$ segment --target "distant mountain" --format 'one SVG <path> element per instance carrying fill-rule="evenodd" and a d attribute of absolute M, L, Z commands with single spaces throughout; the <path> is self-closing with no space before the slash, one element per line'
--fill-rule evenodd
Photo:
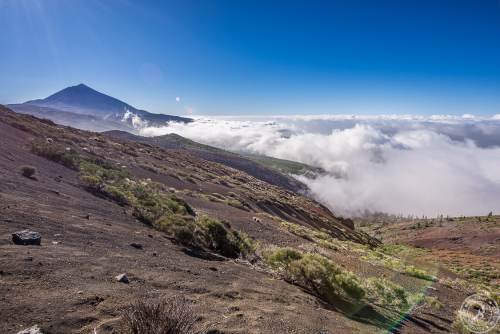
<path fill-rule="evenodd" d="M 182 117 L 169 115 L 148 113 L 147 111 L 138 109 L 120 100 L 97 91 L 83 84 L 68 87 L 46 98 L 42 99 L 31 100 L 21 104 L 13 104 L 8 106 L 16 111 L 50 119 L 57 122 L 85 129 L 100 131 L 116 129 L 124 129 L 135 128 L 146 124 L 152 126 L 163 126 L 167 122 L 191 122 L 193 119 Z"/>

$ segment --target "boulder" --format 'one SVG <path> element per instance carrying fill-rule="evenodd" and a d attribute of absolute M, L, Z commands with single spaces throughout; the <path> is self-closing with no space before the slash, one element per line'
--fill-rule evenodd
<path fill-rule="evenodd" d="M 38 326 L 39 325 L 35 325 L 31 327 L 17 332 L 17 334 L 43 334 L 41 330 Z"/>
<path fill-rule="evenodd" d="M 23 231 L 19 231 L 12 234 L 12 240 L 15 244 L 20 245 L 40 245 L 41 243 L 41 237 L 40 233 L 28 230 L 21 230 Z"/>
<path fill-rule="evenodd" d="M 122 274 L 120 274 L 115 277 L 115 279 L 119 282 L 127 284 L 129 283 L 129 280 L 126 274 L 124 273 Z"/>

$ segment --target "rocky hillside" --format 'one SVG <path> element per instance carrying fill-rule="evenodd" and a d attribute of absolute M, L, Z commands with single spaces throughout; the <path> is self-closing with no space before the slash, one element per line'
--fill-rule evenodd
<path fill-rule="evenodd" d="M 246 173 L 262 181 L 296 192 L 306 192 L 307 188 L 304 184 L 289 176 L 258 162 L 252 160 L 242 155 L 198 143 L 183 137 L 176 134 L 170 134 L 154 137 L 145 137 L 139 136 L 123 131 L 114 130 L 106 132 L 105 135 L 117 139 L 145 143 L 166 149 L 182 150 L 201 159 L 222 164 Z M 268 158 L 270 161 L 274 158 Z"/>
<path fill-rule="evenodd" d="M 376 239 L 354 228 L 352 222 L 336 216 L 319 203 L 294 191 L 258 178 L 240 169 L 190 153 L 188 149 L 164 148 L 149 143 L 79 130 L 0 108 L 0 261 L 0 333 L 13 333 L 38 324 L 43 333 L 124 333 L 130 330 L 124 315 L 130 304 L 140 299 L 152 303 L 170 296 L 186 298 L 197 325 L 204 328 L 203 333 L 370 333 L 391 330 L 403 333 L 448 332 L 455 320 L 455 312 L 469 291 L 459 288 L 453 273 L 441 270 L 439 265 L 419 262 L 424 250 L 407 246 L 383 245 Z M 39 245 L 24 245 L 11 234 L 28 229 L 41 237 Z"/>

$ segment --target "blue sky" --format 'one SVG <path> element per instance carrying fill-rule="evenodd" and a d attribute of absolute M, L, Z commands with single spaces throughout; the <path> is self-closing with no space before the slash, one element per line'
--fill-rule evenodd
<path fill-rule="evenodd" d="M 13 103 L 46 96 L 67 86 L 82 83 L 141 108 L 154 112 L 185 114 L 187 110 L 203 115 L 256 114 L 327 114 L 346 113 L 369 114 L 385 113 L 414 114 L 500 114 L 500 2 L 496 0 L 414 0 L 262 1 L 200 1 L 54 0 L 0 0 L 0 103 Z"/>

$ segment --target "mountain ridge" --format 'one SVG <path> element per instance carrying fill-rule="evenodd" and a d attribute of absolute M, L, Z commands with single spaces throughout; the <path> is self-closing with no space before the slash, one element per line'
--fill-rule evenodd
<path fill-rule="evenodd" d="M 133 129 L 137 128 L 137 116 L 142 123 L 151 126 L 164 126 L 169 122 L 176 122 L 189 123 L 193 119 L 179 116 L 163 114 L 156 114 L 140 109 L 134 107 L 129 104 L 109 95 L 100 92 L 82 83 L 77 85 L 67 87 L 45 98 L 30 100 L 23 103 L 7 105 L 9 107 L 18 112 L 46 118 L 68 125 L 72 125 L 72 120 L 79 124 L 81 129 L 102 131 L 109 130 L 118 129 L 122 130 L 126 128 Z M 82 121 L 82 115 L 92 117 L 86 121 Z M 96 122 L 105 122 L 102 124 L 96 124 Z"/>

